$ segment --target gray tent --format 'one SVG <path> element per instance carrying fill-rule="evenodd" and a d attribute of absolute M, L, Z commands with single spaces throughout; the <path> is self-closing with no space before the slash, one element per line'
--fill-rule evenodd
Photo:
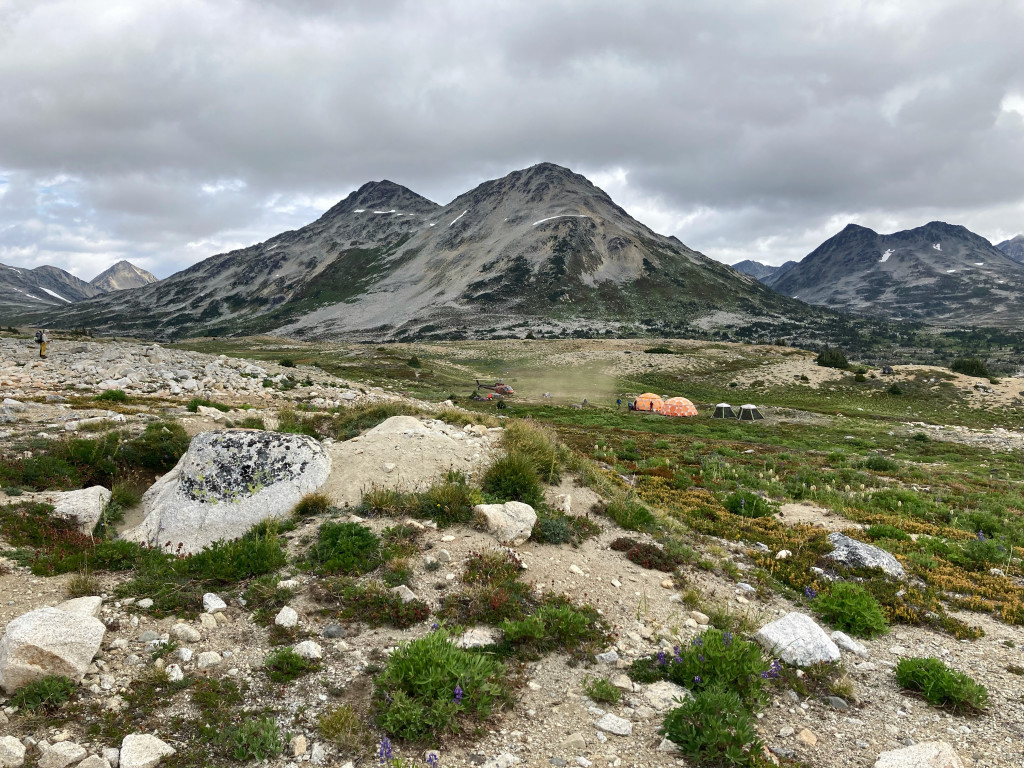
<path fill-rule="evenodd" d="M 740 407 L 740 411 L 738 419 L 742 421 L 752 421 L 761 420 L 764 418 L 759 411 L 756 405 L 750 404 L 745 404 Z"/>
<path fill-rule="evenodd" d="M 736 414 L 728 403 L 720 403 L 715 406 L 715 410 L 713 414 L 712 418 L 736 418 Z"/>

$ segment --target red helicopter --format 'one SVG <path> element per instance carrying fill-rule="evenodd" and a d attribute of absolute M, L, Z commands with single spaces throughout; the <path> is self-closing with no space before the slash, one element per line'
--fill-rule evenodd
<path fill-rule="evenodd" d="M 476 380 L 477 388 L 481 388 L 491 390 L 499 395 L 506 396 L 511 396 L 515 394 L 514 389 L 509 385 L 505 384 L 501 381 L 496 381 L 493 385 L 483 384 L 478 380 Z"/>

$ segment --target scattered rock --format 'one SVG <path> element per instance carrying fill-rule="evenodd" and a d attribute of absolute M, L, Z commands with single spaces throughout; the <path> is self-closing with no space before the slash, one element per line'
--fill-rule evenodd
<path fill-rule="evenodd" d="M 0 768 L 21 768 L 24 764 L 26 750 L 25 747 L 19 740 L 12 736 L 2 736 L 0 739 Z"/>
<path fill-rule="evenodd" d="M 800 731 L 796 736 L 797 740 L 806 745 L 811 747 L 816 746 L 818 740 L 814 733 L 805 728 Z"/>
<path fill-rule="evenodd" d="M 199 654 L 197 658 L 197 665 L 199 669 L 205 669 L 219 665 L 222 661 L 222 657 L 219 653 L 212 651 L 207 651 Z"/>
<path fill-rule="evenodd" d="M 321 646 L 312 640 L 306 640 L 294 645 L 293 650 L 296 654 L 305 659 L 312 660 L 321 659 L 323 654 Z"/>
<path fill-rule="evenodd" d="M 521 762 L 519 758 L 510 753 L 503 753 L 484 762 L 482 768 L 508 768 Z"/>
<path fill-rule="evenodd" d="M 677 744 L 667 738 L 663 738 L 657 748 L 657 752 L 671 753 L 678 752 L 679 748 Z"/>
<path fill-rule="evenodd" d="M 594 655 L 597 662 L 605 664 L 615 664 L 619 659 L 618 653 L 614 650 Z"/>
<path fill-rule="evenodd" d="M 99 618 L 103 601 L 102 597 L 96 596 L 86 596 L 65 601 L 56 606 L 57 609 L 70 613 L 88 617 Z"/>
<path fill-rule="evenodd" d="M 285 628 L 291 628 L 296 626 L 298 622 L 298 615 L 295 610 L 288 606 L 283 606 L 275 618 L 275 624 Z"/>
<path fill-rule="evenodd" d="M 873 768 L 963 768 L 963 763 L 951 745 L 945 742 L 924 742 L 896 750 L 882 752 L 875 763 Z"/>
<path fill-rule="evenodd" d="M 698 625 L 705 626 L 709 625 L 710 621 L 709 617 L 705 614 L 701 612 L 697 611 L 691 611 L 690 617 L 696 621 Z"/>
<path fill-rule="evenodd" d="M 664 712 L 679 705 L 677 699 L 681 701 L 692 697 L 690 691 L 674 683 L 667 681 L 659 681 L 646 686 L 643 692 L 643 698 L 657 711 Z"/>
<path fill-rule="evenodd" d="M 804 667 L 823 662 L 834 662 L 840 660 L 840 653 L 837 646 L 811 618 L 798 612 L 791 612 L 782 618 L 763 627 L 755 635 L 756 641 L 770 653 L 779 655 L 782 660 L 791 665 Z"/>
<path fill-rule="evenodd" d="M 167 666 L 165 671 L 170 682 L 178 682 L 184 679 L 184 674 L 180 666 L 176 664 L 172 664 Z"/>
<path fill-rule="evenodd" d="M 897 559 L 890 553 L 878 547 L 851 538 L 841 533 L 836 532 L 829 534 L 828 539 L 835 549 L 825 556 L 837 562 L 851 568 L 879 568 L 891 577 L 902 580 L 906 578 L 905 571 Z"/>
<path fill-rule="evenodd" d="M 189 624 L 179 623 L 171 627 L 169 632 L 170 636 L 179 641 L 184 642 L 199 642 L 202 636 L 200 632 Z"/>
<path fill-rule="evenodd" d="M 120 751 L 120 768 L 155 768 L 163 758 L 175 754 L 176 750 L 157 737 L 147 734 L 132 734 L 124 737 Z"/>
<path fill-rule="evenodd" d="M 60 492 L 49 492 L 40 496 L 39 500 L 54 505 L 53 516 L 75 521 L 81 533 L 90 535 L 102 516 L 103 511 L 111 497 L 111 491 L 101 486 L 95 486 L 85 489 Z"/>
<path fill-rule="evenodd" d="M 119 768 L 120 758 L 120 749 L 115 747 L 108 748 L 104 748 L 101 753 L 101 756 L 110 764 L 111 768 Z"/>
<path fill-rule="evenodd" d="M 586 749 L 586 743 L 585 739 L 581 733 L 577 732 L 567 737 L 559 746 L 559 749 L 568 752 L 579 752 Z"/>
<path fill-rule="evenodd" d="M 323 628 L 322 632 L 323 638 L 334 639 L 346 637 L 346 630 L 342 625 L 336 624 L 328 624 Z"/>
<path fill-rule="evenodd" d="M 80 762 L 88 754 L 86 749 L 79 744 L 69 741 L 63 741 L 52 745 L 44 751 L 37 764 L 39 768 L 62 768 Z"/>
<path fill-rule="evenodd" d="M 403 584 L 393 588 L 390 591 L 401 599 L 403 603 L 409 603 L 418 599 L 417 595 L 407 586 Z"/>
<path fill-rule="evenodd" d="M 537 519 L 536 511 L 529 505 L 521 502 L 511 501 L 503 504 L 481 504 L 474 507 L 474 516 L 486 524 L 487 531 L 503 544 L 510 545 L 517 545 L 525 543 L 529 538 Z"/>
<path fill-rule="evenodd" d="M 214 593 L 207 593 L 203 595 L 203 609 L 205 613 L 212 614 L 223 611 L 227 609 L 227 605 L 223 599 L 218 595 Z"/>
<path fill-rule="evenodd" d="M 502 642 L 503 638 L 503 634 L 501 630 L 493 627 L 473 627 L 464 632 L 455 642 L 456 647 L 463 648 L 479 648 L 498 644 Z"/>
<path fill-rule="evenodd" d="M 628 676 L 624 674 L 620 674 L 610 679 L 612 685 L 625 691 L 633 692 L 633 686 L 632 682 Z"/>
<path fill-rule="evenodd" d="M 0 641 L 0 686 L 10 694 L 27 683 L 49 675 L 63 675 L 76 682 L 81 682 L 101 644 L 106 631 L 105 625 L 98 619 L 49 607 L 45 607 L 22 615 L 11 621 Z"/>
<path fill-rule="evenodd" d="M 144 520 L 138 527 L 122 533 L 122 538 L 164 548 L 177 553 L 188 554 L 196 552 L 215 541 L 237 539 L 262 520 L 286 517 L 302 497 L 323 485 L 330 473 L 331 459 L 321 444 L 309 436 L 254 430 L 220 430 L 197 434 L 176 466 L 156 482 L 143 496 Z"/>
<path fill-rule="evenodd" d="M 866 647 L 854 640 L 844 633 L 838 630 L 831 633 L 830 637 L 841 650 L 849 652 L 861 657 L 867 657 L 869 654 Z"/>
<path fill-rule="evenodd" d="M 836 696 L 827 696 L 823 699 L 829 706 L 838 711 L 846 711 L 850 709 L 849 704 L 843 698 Z"/>
<path fill-rule="evenodd" d="M 629 721 L 608 712 L 596 722 L 595 726 L 599 729 L 618 736 L 630 736 L 632 733 L 632 725 Z"/>
<path fill-rule="evenodd" d="M 300 757 L 306 754 L 308 748 L 307 745 L 307 740 L 305 736 L 300 734 L 293 737 L 290 742 L 291 751 L 293 757 Z"/>
<path fill-rule="evenodd" d="M 111 768 L 110 762 L 98 755 L 93 755 L 88 757 L 79 764 L 76 768 Z"/>

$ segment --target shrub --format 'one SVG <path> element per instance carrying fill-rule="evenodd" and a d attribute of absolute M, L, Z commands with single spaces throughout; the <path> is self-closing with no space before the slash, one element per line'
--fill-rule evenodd
<path fill-rule="evenodd" d="M 371 530 L 361 524 L 350 522 L 326 522 L 321 525 L 317 542 L 309 549 L 308 560 L 318 572 L 328 574 L 360 575 L 376 569 L 381 563 L 380 540 Z"/>
<path fill-rule="evenodd" d="M 414 355 L 414 356 L 409 359 L 407 363 L 409 367 L 416 368 L 422 368 L 422 363 L 418 357 Z"/>
<path fill-rule="evenodd" d="M 277 612 L 288 603 L 293 594 L 292 590 L 278 586 L 280 579 L 276 574 L 267 574 L 251 581 L 243 593 L 246 608 L 254 612 L 254 621 L 259 624 L 264 625 L 270 624 Z"/>
<path fill-rule="evenodd" d="M 300 434 L 316 438 L 320 437 L 315 420 L 305 417 L 291 409 L 282 409 L 278 415 L 278 426 L 276 431 L 281 433 L 296 434 Z"/>
<path fill-rule="evenodd" d="M 827 347 L 816 357 L 816 362 L 818 366 L 844 369 L 850 365 L 845 355 L 839 348 Z"/>
<path fill-rule="evenodd" d="M 868 458 L 863 462 L 862 466 L 867 469 L 879 472 L 888 472 L 890 473 L 898 471 L 899 467 L 898 463 L 886 457 L 878 455 L 875 455 Z"/>
<path fill-rule="evenodd" d="M 682 560 L 667 550 L 654 544 L 643 543 L 627 537 L 620 537 L 609 544 L 612 550 L 624 552 L 628 559 L 644 568 L 672 573 L 678 566 L 682 564 Z"/>
<path fill-rule="evenodd" d="M 403 415 L 409 415 L 416 416 L 422 413 L 419 408 L 400 402 L 357 406 L 344 409 L 332 418 L 317 425 L 325 435 L 336 439 L 347 440 L 357 436 L 362 432 L 376 426 L 392 416 Z"/>
<path fill-rule="evenodd" d="M 989 376 L 985 363 L 980 359 L 973 357 L 959 357 L 954 360 L 950 366 L 950 370 L 954 372 L 973 377 L 988 378 Z"/>
<path fill-rule="evenodd" d="M 108 402 L 126 403 L 130 400 L 128 396 L 123 390 L 117 389 L 110 389 L 112 390 L 107 390 L 95 396 L 93 399 L 97 401 Z"/>
<path fill-rule="evenodd" d="M 426 620 L 430 614 L 429 606 L 419 599 L 406 602 L 377 582 L 370 582 L 360 585 L 350 578 L 340 577 L 319 584 L 313 593 L 318 601 L 325 604 L 333 605 L 339 618 L 346 621 L 361 621 L 373 627 L 388 626 L 404 629 Z"/>
<path fill-rule="evenodd" d="M 79 573 L 69 579 L 65 587 L 65 594 L 68 599 L 89 596 L 99 595 L 102 590 L 98 581 L 87 573 Z"/>
<path fill-rule="evenodd" d="M 752 716 L 744 707 L 741 698 L 733 691 L 717 686 L 711 689 L 697 691 L 692 698 L 668 713 L 659 732 L 677 745 L 685 758 L 694 765 L 707 766 L 759 766 L 763 748 Z"/>
<path fill-rule="evenodd" d="M 557 484 L 561 478 L 561 473 L 567 457 L 567 450 L 559 444 L 556 434 L 550 429 L 539 425 L 529 420 L 514 420 L 505 427 L 502 437 L 502 445 L 509 451 L 524 454 L 530 459 L 540 480 L 549 484 Z"/>
<path fill-rule="evenodd" d="M 413 512 L 415 516 L 428 518 L 435 521 L 441 529 L 455 524 L 468 523 L 473 519 L 473 507 L 482 501 L 480 493 L 470 485 L 465 475 L 457 470 L 448 473 L 444 481 L 434 485 L 422 493 L 415 495 Z"/>
<path fill-rule="evenodd" d="M 203 406 L 203 407 L 212 408 L 222 412 L 227 412 L 231 410 L 229 406 L 211 401 L 203 398 L 192 398 L 186 405 L 187 410 L 194 413 L 198 412 L 198 407 Z"/>
<path fill-rule="evenodd" d="M 758 518 L 770 515 L 775 511 L 776 505 L 769 499 L 759 494 L 749 491 L 739 491 L 731 492 L 722 505 L 731 512 L 738 515 L 749 518 Z"/>
<path fill-rule="evenodd" d="M 282 648 L 268 655 L 264 663 L 269 678 L 276 683 L 286 683 L 291 682 L 319 667 L 315 662 L 305 659 L 290 648 Z"/>
<path fill-rule="evenodd" d="M 386 665 L 376 680 L 374 697 L 379 725 L 389 734 L 405 739 L 439 738 L 462 730 L 466 721 L 483 722 L 495 709 L 511 701 L 505 667 L 491 657 L 456 648 L 445 631 L 436 631 L 401 646 L 390 656 Z"/>
<path fill-rule="evenodd" d="M 252 416 L 247 416 L 240 421 L 237 426 L 241 428 L 248 429 L 266 430 L 266 426 L 262 417 Z"/>
<path fill-rule="evenodd" d="M 342 752 L 358 755 L 367 753 L 371 748 L 373 741 L 372 736 L 352 706 L 348 704 L 344 704 L 322 713 L 318 720 L 318 731 L 323 738 L 330 742 Z"/>
<path fill-rule="evenodd" d="M 613 500 L 607 505 L 606 514 L 616 522 L 622 529 L 638 531 L 652 531 L 656 526 L 656 520 L 652 512 L 641 501 L 623 496 Z"/>
<path fill-rule="evenodd" d="M 440 616 L 455 623 L 468 625 L 477 623 L 496 624 L 508 619 L 514 620 L 524 618 L 536 603 L 530 586 L 518 580 L 521 564 L 509 551 L 500 550 L 486 553 L 473 552 L 468 559 L 462 577 L 464 588 L 455 593 L 446 596 L 438 612 Z"/>
<path fill-rule="evenodd" d="M 587 696 L 595 702 L 617 704 L 622 695 L 622 690 L 611 683 L 608 679 L 602 678 L 597 678 L 592 681 L 588 676 L 584 682 L 584 690 Z"/>
<path fill-rule="evenodd" d="M 535 468 L 529 456 L 519 451 L 510 451 L 492 463 L 484 475 L 482 485 L 484 492 L 500 502 L 519 501 L 535 506 L 543 501 L 543 491 Z"/>
<path fill-rule="evenodd" d="M 20 688 L 12 695 L 10 701 L 11 705 L 27 712 L 46 711 L 51 711 L 56 709 L 70 698 L 75 689 L 75 684 L 68 677 L 51 675 L 31 682 Z"/>
<path fill-rule="evenodd" d="M 671 654 L 663 651 L 654 656 L 645 657 L 633 662 L 628 674 L 631 678 L 640 683 L 668 680 L 696 692 L 710 689 L 717 686 L 736 692 L 745 704 L 752 705 L 761 701 L 763 697 L 764 678 L 761 674 L 768 672 L 769 667 L 758 645 L 716 629 L 710 629 L 694 639 L 690 645 L 682 648 L 677 646 Z"/>
<path fill-rule="evenodd" d="M 309 493 L 304 495 L 292 511 L 293 516 L 304 517 L 327 513 L 333 507 L 330 499 L 326 494 L 320 493 Z"/>
<path fill-rule="evenodd" d="M 136 506 L 141 503 L 144 493 L 144 489 L 137 483 L 121 481 L 113 484 L 111 491 L 111 501 L 123 509 L 121 510 L 129 509 Z"/>
<path fill-rule="evenodd" d="M 894 396 L 900 396 L 904 394 L 904 390 L 899 386 L 893 382 L 886 390 L 887 393 Z"/>
<path fill-rule="evenodd" d="M 280 755 L 284 748 L 284 742 L 278 727 L 272 716 L 260 719 L 248 719 L 237 726 L 229 725 L 223 733 L 221 739 L 227 747 L 229 754 L 238 762 L 260 761 Z"/>
<path fill-rule="evenodd" d="M 288 358 L 284 358 L 280 360 L 279 359 L 278 364 L 283 367 L 294 368 L 295 364 L 294 360 Z"/>
<path fill-rule="evenodd" d="M 562 651 L 578 657 L 591 655 L 607 637 L 604 625 L 597 611 L 588 606 L 576 606 L 561 598 L 555 598 L 539 607 L 533 614 L 522 619 L 501 621 L 500 626 L 508 643 L 538 653 Z"/>
<path fill-rule="evenodd" d="M 538 518 L 531 535 L 530 539 L 538 543 L 557 544 L 569 544 L 577 546 L 588 538 L 599 534 L 601 530 L 599 525 L 585 517 L 569 515 L 559 512 L 554 512 L 541 505 L 537 510 Z"/>
<path fill-rule="evenodd" d="M 885 616 L 876 598 L 859 584 L 840 582 L 832 585 L 828 592 L 820 594 L 813 602 L 813 607 L 825 620 L 838 629 L 859 637 L 869 638 L 886 633 L 888 628 Z"/>
<path fill-rule="evenodd" d="M 930 704 L 941 707 L 945 707 L 955 712 L 981 712 L 986 707 L 988 695 L 986 688 L 962 673 L 951 669 L 937 658 L 904 658 L 896 665 L 896 679 L 903 688 L 920 693 Z"/>
<path fill-rule="evenodd" d="M 903 530 L 895 526 L 887 524 L 876 524 L 868 527 L 865 532 L 868 538 L 874 541 L 879 539 L 910 540 L 910 536 Z"/>

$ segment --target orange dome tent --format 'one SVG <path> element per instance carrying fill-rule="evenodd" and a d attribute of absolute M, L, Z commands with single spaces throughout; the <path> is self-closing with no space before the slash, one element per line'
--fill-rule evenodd
<path fill-rule="evenodd" d="M 635 410 L 639 411 L 660 412 L 664 402 L 659 395 L 651 393 L 646 393 L 639 395 L 635 402 Z"/>
<path fill-rule="evenodd" d="M 697 416 L 698 412 L 691 401 L 682 397 L 673 397 L 664 401 L 660 410 L 661 414 L 666 416 L 687 417 Z"/>

